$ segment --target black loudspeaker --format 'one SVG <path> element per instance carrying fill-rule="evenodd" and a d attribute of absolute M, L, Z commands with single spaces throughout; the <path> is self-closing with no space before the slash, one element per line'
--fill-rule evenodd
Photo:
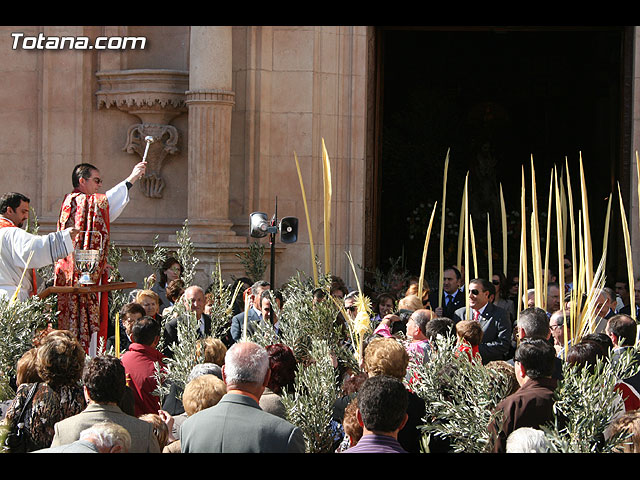
<path fill-rule="evenodd" d="M 298 219 L 295 217 L 283 217 L 280 223 L 280 231 L 281 241 L 284 243 L 294 243 L 297 241 L 298 225 Z"/>
<path fill-rule="evenodd" d="M 266 213 L 260 212 L 255 212 L 250 214 L 250 236 L 257 238 L 265 237 L 268 233 L 269 224 Z"/>

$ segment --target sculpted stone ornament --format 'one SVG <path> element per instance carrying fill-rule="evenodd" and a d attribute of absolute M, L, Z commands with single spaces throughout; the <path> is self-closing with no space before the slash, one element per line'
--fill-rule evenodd
<path fill-rule="evenodd" d="M 188 72 L 173 70 L 151 69 L 101 71 L 96 73 L 99 89 L 96 93 L 99 108 L 109 108 L 113 107 L 138 117 L 141 123 L 131 125 L 128 130 L 126 143 L 123 149 L 128 153 L 137 154 L 144 158 L 146 152 L 147 167 L 145 175 L 138 182 L 144 195 L 150 198 L 162 198 L 165 182 L 161 174 L 162 165 L 167 155 L 178 152 L 178 130 L 168 123 L 175 117 L 187 112 L 185 93 L 188 87 Z M 153 137 L 153 142 L 147 143 L 144 138 L 149 136 Z"/>
<path fill-rule="evenodd" d="M 161 174 L 161 170 L 163 162 L 167 154 L 173 154 L 178 152 L 178 131 L 174 126 L 143 123 L 129 127 L 127 135 L 127 142 L 123 150 L 129 153 L 134 153 L 145 159 L 147 163 L 147 168 L 144 176 L 139 179 L 140 189 L 148 198 L 162 198 L 162 192 L 165 186 L 165 182 Z M 153 141 L 149 142 L 145 141 L 146 137 L 152 137 Z"/>

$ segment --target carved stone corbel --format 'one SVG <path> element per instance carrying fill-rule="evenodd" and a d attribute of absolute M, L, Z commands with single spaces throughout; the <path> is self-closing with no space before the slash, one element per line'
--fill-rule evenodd
<path fill-rule="evenodd" d="M 140 123 L 132 125 L 128 128 L 126 143 L 123 149 L 127 153 L 138 154 L 142 159 L 146 145 L 145 136 L 154 137 L 154 142 L 150 144 L 146 160 L 148 164 L 145 175 L 139 180 L 141 190 L 148 198 L 161 198 L 165 185 L 161 172 L 162 166 L 166 156 L 178 152 L 179 131 L 168 123 L 175 117 L 187 111 L 185 92 L 188 88 L 188 72 L 169 70 L 140 69 L 140 70 L 105 71 L 96 73 L 100 89 L 96 94 L 98 101 L 98 108 L 109 108 L 113 107 L 139 117 Z"/>
<path fill-rule="evenodd" d="M 144 195 L 150 198 L 161 198 L 165 183 L 161 173 L 162 164 L 167 154 L 173 154 L 177 152 L 178 132 L 174 126 L 170 125 L 165 125 L 143 123 L 130 126 L 127 133 L 127 142 L 123 149 L 128 153 L 137 153 L 142 159 L 146 146 L 145 137 L 149 136 L 153 137 L 154 141 L 150 143 L 146 158 L 147 164 L 145 175 L 140 178 L 139 182 L 140 188 Z"/>

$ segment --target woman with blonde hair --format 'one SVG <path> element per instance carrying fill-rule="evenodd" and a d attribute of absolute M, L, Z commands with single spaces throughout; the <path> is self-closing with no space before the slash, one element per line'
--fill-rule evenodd
<path fill-rule="evenodd" d="M 406 296 L 399 300 L 398 305 L 398 310 L 405 310 L 413 312 L 413 311 L 424 308 L 420 299 L 417 295 L 413 294 Z"/>
<path fill-rule="evenodd" d="M 197 377 L 190 381 L 185 387 L 182 400 L 184 405 L 185 413 L 180 416 L 181 420 L 209 407 L 215 406 L 226 393 L 227 391 L 225 382 L 213 374 L 205 374 Z M 163 453 L 181 453 L 181 445 L 180 438 L 166 445 L 163 449 Z"/>
<path fill-rule="evenodd" d="M 212 337 L 206 337 L 203 339 L 198 339 L 197 344 L 198 348 L 202 351 L 204 358 L 203 363 L 212 363 L 221 367 L 224 365 L 227 348 L 224 343 L 220 339 Z"/>
<path fill-rule="evenodd" d="M 409 355 L 404 346 L 399 341 L 392 337 L 380 337 L 372 339 L 366 347 L 364 353 L 364 369 L 370 377 L 382 375 L 394 377 L 400 380 L 404 380 L 410 360 Z M 420 453 L 421 449 L 420 445 L 422 433 L 419 427 L 425 414 L 425 405 L 423 400 L 416 394 L 408 389 L 409 405 L 407 410 L 408 420 L 406 424 L 398 434 L 398 440 L 405 450 L 411 453 Z"/>
<path fill-rule="evenodd" d="M 158 294 L 152 290 L 147 289 L 138 291 L 135 298 L 135 302 L 139 304 L 144 308 L 146 312 L 146 316 L 148 316 L 159 322 L 162 326 L 162 317 L 159 312 L 160 310 L 160 304 L 161 300 Z"/>

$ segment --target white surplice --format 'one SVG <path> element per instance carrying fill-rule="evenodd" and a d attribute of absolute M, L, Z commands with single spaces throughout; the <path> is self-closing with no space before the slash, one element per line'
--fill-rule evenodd
<path fill-rule="evenodd" d="M 59 258 L 64 258 L 73 251 L 73 243 L 70 236 L 70 229 L 45 235 L 32 235 L 21 228 L 13 227 L 0 228 L 0 295 L 14 296 L 22 277 L 22 284 L 18 296 L 18 300 L 25 300 L 33 289 L 32 278 L 29 271 L 24 269 L 39 268 L 55 263 Z M 27 265 L 31 252 L 33 252 L 31 259 Z"/>
<path fill-rule="evenodd" d="M 22 284 L 18 296 L 18 300 L 25 300 L 36 286 L 32 286 L 32 278 L 28 270 L 24 273 L 30 254 L 34 251 L 27 268 L 39 268 L 53 264 L 59 259 L 67 257 L 74 249 L 70 234 L 70 229 L 50 233 L 46 235 L 32 235 L 21 228 L 6 227 L 0 229 L 0 295 L 14 296 L 22 277 Z M 126 181 L 122 181 L 105 193 L 109 202 L 109 210 L 110 222 L 119 217 L 129 201 L 129 195 Z"/>
<path fill-rule="evenodd" d="M 126 181 L 123 181 L 118 184 L 106 192 L 106 194 L 109 204 L 109 212 L 110 222 L 112 222 L 118 218 L 128 204 L 130 199 L 129 194 L 129 189 Z"/>

